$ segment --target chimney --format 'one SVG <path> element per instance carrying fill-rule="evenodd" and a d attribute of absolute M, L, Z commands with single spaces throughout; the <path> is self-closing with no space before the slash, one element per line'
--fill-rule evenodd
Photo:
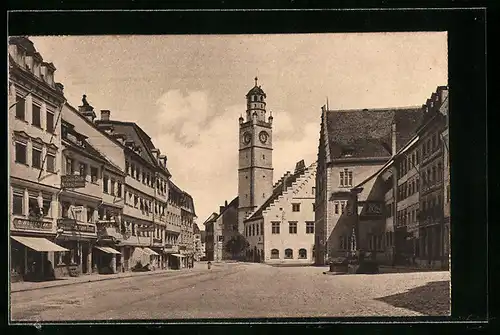
<path fill-rule="evenodd" d="M 397 148 L 396 145 L 396 134 L 397 136 L 396 129 L 396 123 L 394 120 L 391 126 L 391 132 L 392 148 L 391 146 L 392 152 L 392 157 L 394 157 L 396 153 Z"/>
<path fill-rule="evenodd" d="M 101 110 L 101 121 L 109 121 L 110 119 L 110 110 Z"/>
<path fill-rule="evenodd" d="M 287 171 L 283 178 L 282 185 L 282 191 L 283 193 L 286 191 L 287 185 L 286 187 L 287 180 L 290 174 L 290 171 Z"/>
<path fill-rule="evenodd" d="M 222 213 L 225 207 L 223 206 L 219 206 L 219 214 L 223 214 Z"/>
<path fill-rule="evenodd" d="M 228 205 L 227 199 L 225 202 L 225 207 L 229 206 Z"/>

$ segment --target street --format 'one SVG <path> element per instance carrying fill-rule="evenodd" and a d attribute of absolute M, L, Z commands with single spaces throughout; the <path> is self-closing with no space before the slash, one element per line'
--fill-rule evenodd
<path fill-rule="evenodd" d="M 149 319 L 224 318 L 309 317 L 389 316 L 449 315 L 449 272 L 423 272 L 368 275 L 324 275 L 325 267 L 273 267 L 262 264 L 246 263 L 220 263 L 208 270 L 203 263 L 195 266 L 204 271 L 179 273 L 174 276 L 160 274 L 87 283 L 22 292 L 11 293 L 11 321 L 39 321 Z"/>

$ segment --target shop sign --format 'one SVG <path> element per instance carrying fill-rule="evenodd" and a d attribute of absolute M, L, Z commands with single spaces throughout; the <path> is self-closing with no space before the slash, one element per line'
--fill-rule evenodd
<path fill-rule="evenodd" d="M 14 220 L 14 227 L 17 229 L 21 229 L 42 230 L 51 230 L 52 228 L 52 222 L 48 221 L 44 221 L 35 219 L 23 219 L 17 218 L 15 219 Z"/>
<path fill-rule="evenodd" d="M 59 229 L 63 229 L 65 231 L 74 231 L 86 233 L 90 233 L 95 234 L 96 232 L 96 226 L 91 224 L 79 224 L 73 219 L 64 218 L 62 219 L 58 219 L 58 227 Z"/>
<path fill-rule="evenodd" d="M 164 251 L 167 253 L 178 253 L 179 251 L 178 246 L 169 246 L 171 247 L 166 247 Z"/>
<path fill-rule="evenodd" d="M 61 178 L 61 188 L 84 188 L 85 186 L 85 176 L 77 175 L 62 175 Z"/>

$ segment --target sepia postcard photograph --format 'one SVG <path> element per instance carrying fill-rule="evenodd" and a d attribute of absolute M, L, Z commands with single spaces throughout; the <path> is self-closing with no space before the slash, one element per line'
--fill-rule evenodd
<path fill-rule="evenodd" d="M 87 321 L 352 317 L 422 317 L 450 315 L 451 297 L 449 114 L 448 49 L 447 31 L 418 32 L 170 35 L 13 35 L 8 37 L 8 180 L 10 322 L 70 322 Z"/>

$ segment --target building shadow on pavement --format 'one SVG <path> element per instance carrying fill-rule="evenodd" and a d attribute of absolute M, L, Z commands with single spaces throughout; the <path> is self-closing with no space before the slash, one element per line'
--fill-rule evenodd
<path fill-rule="evenodd" d="M 407 309 L 431 316 L 446 316 L 450 315 L 451 304 L 450 299 L 450 280 L 444 281 L 436 281 L 427 283 L 426 285 L 414 288 L 406 292 L 383 297 L 374 299 L 380 301 L 381 301 L 396 307 Z"/>

